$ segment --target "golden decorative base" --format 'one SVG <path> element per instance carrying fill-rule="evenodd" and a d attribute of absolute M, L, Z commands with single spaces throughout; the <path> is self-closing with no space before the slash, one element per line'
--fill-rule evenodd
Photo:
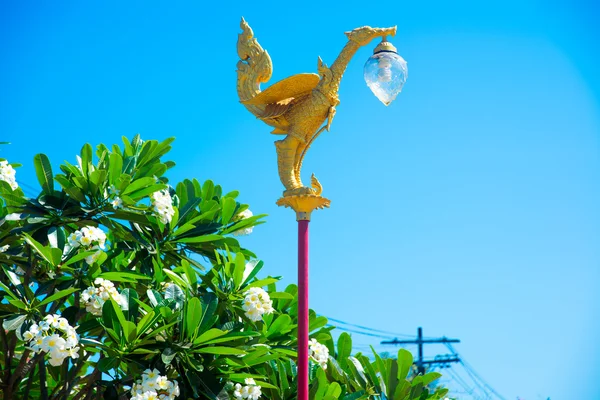
<path fill-rule="evenodd" d="M 296 212 L 297 221 L 306 220 L 310 221 L 311 212 L 317 209 L 321 209 L 330 207 L 330 200 L 318 195 L 294 195 L 290 196 L 286 196 L 279 199 L 276 203 L 277 205 L 291 208 Z"/>

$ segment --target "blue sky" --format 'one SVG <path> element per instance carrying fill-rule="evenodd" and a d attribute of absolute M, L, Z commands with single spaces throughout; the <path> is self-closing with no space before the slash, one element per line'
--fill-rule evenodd
<path fill-rule="evenodd" d="M 0 138 L 14 144 L 0 149 L 2 157 L 26 164 L 17 171 L 17 180 L 35 185 L 31 158 L 40 151 L 48 154 L 56 167 L 62 160 L 73 160 L 83 143 L 114 143 L 138 133 L 149 140 L 177 136 L 171 158 L 179 164 L 170 176 L 174 182 L 187 177 L 215 180 L 229 190 L 238 189 L 254 213 L 269 213 L 269 220 L 243 242 L 266 262 L 266 273 L 283 276 L 286 283 L 295 281 L 296 233 L 293 212 L 274 206 L 282 190 L 277 175 L 273 141 L 277 138 L 239 104 L 235 88 L 236 42 L 242 14 L 274 61 L 272 82 L 300 72 L 316 72 L 318 55 L 330 64 L 345 43 L 343 32 L 363 25 L 399 27 L 394 43 L 409 65 L 409 77 L 403 92 L 387 109 L 372 95 L 362 79 L 362 67 L 376 43 L 359 51 L 347 70 L 340 91 L 341 104 L 330 132 L 320 136 L 304 162 L 304 180 L 315 171 L 333 208 L 316 213 L 311 224 L 311 306 L 324 315 L 383 330 L 412 334 L 422 325 L 426 336 L 451 336 L 463 340 L 455 349 L 505 398 L 568 400 L 589 397 L 600 370 L 594 358 L 599 356 L 600 205 L 600 28 L 592 26 L 599 11 L 590 1 L 418 2 L 332 2 L 301 5 L 277 2 L 111 2 L 4 2 L 0 6 Z M 379 338 L 355 336 L 357 344 L 378 343 Z M 433 357 L 445 348 L 426 348 L 426 356 Z"/>

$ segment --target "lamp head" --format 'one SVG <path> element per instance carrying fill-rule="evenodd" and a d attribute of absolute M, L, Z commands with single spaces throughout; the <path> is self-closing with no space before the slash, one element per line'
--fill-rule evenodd
<path fill-rule="evenodd" d="M 382 42 L 375 48 L 374 53 L 367 61 L 364 67 L 364 77 L 367 84 L 377 98 L 387 106 L 392 102 L 401 91 L 406 81 L 408 75 L 407 64 L 405 60 L 398 54 L 395 47 L 383 37 Z"/>

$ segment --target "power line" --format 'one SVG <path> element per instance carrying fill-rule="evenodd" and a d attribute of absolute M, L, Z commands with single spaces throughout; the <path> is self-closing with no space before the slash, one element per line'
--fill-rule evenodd
<path fill-rule="evenodd" d="M 451 376 L 453 380 L 459 384 L 465 391 L 465 392 L 471 396 L 473 396 L 473 394 L 474 390 L 464 381 L 464 379 L 451 369 L 447 371 L 450 376 Z"/>
<path fill-rule="evenodd" d="M 464 358 L 460 357 L 461 361 L 460 362 L 467 373 L 471 378 L 478 386 L 483 385 L 484 389 L 482 389 L 486 392 L 488 391 L 492 393 L 501 400 L 506 400 L 506 398 L 501 395 L 475 371 L 475 370 Z M 445 343 L 446 347 L 451 351 L 458 356 L 458 354 L 450 343 Z"/>
<path fill-rule="evenodd" d="M 412 337 L 412 335 L 399 333 L 372 328 L 360 325 L 347 322 L 337 319 L 326 316 L 327 319 L 331 321 L 348 326 L 349 326 L 372 332 L 376 332 L 385 334 L 390 335 L 387 337 Z"/>
<path fill-rule="evenodd" d="M 328 324 L 325 326 L 332 327 L 339 329 L 343 331 L 357 334 L 361 335 L 374 337 L 386 339 L 390 339 L 390 336 L 384 336 L 379 334 L 364 332 L 344 327 L 335 326 L 330 324 Z"/>

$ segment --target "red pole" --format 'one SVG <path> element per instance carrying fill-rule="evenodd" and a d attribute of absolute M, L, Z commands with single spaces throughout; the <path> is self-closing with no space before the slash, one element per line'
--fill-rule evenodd
<path fill-rule="evenodd" d="M 309 276 L 308 262 L 309 252 L 309 220 L 299 220 L 298 223 L 298 396 L 297 400 L 308 400 L 309 396 L 309 381 L 308 377 L 309 367 L 308 368 L 309 360 L 308 346 L 309 338 L 309 313 L 308 296 L 309 290 L 308 286 Z"/>

